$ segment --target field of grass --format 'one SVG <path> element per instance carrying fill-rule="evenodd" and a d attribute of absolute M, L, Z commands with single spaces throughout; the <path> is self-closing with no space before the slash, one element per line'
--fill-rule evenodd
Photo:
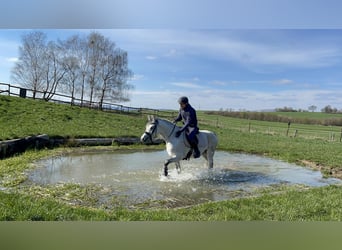
<path fill-rule="evenodd" d="M 47 134 L 51 137 L 75 137 L 79 138 L 86 137 L 107 137 L 130 136 L 135 136 L 142 132 L 146 121 L 146 117 L 136 115 L 133 117 L 126 115 L 107 113 L 90 109 L 50 103 L 43 101 L 24 99 L 14 97 L 0 96 L 0 122 L 1 126 L 0 135 L 0 140 L 18 138 L 30 135 Z"/>
<path fill-rule="evenodd" d="M 270 112 L 270 114 L 278 115 L 291 118 L 299 118 L 306 119 L 304 118 L 310 119 L 314 119 L 321 120 L 335 118 L 342 118 L 342 114 L 336 114 L 320 112 Z"/>
<path fill-rule="evenodd" d="M 41 190 L 30 192 L 19 185 L 26 178 L 25 170 L 31 168 L 34 160 L 63 153 L 69 149 L 60 148 L 52 150 L 31 151 L 0 161 L 0 185 L 7 188 L 0 192 L 0 220 L 160 220 L 180 220 L 191 221 L 204 220 L 285 220 L 294 221 L 327 220 L 342 221 L 341 201 L 342 187 L 336 186 L 308 189 L 286 189 L 276 194 L 266 193 L 254 198 L 247 198 L 221 202 L 209 203 L 182 209 L 160 209 L 148 210 L 144 209 L 130 210 L 119 207 L 110 211 L 89 206 L 71 205 L 56 196 L 63 190 L 57 190 L 52 194 L 45 193 Z M 103 112 L 30 100 L 0 96 L 0 118 L 1 130 L 0 139 L 14 138 L 28 135 L 45 133 L 51 136 L 76 137 L 95 137 L 140 136 L 144 130 L 146 120 L 145 116 L 103 113 Z M 200 128 L 214 131 L 219 137 L 219 149 L 237 152 L 243 152 L 262 155 L 290 162 L 317 167 L 327 175 L 339 176 L 341 169 L 342 155 L 340 154 L 342 144 L 337 141 L 288 136 L 284 135 L 287 125 L 281 123 L 253 121 L 252 128 L 257 125 L 267 127 L 278 128 L 283 133 L 267 133 L 259 131 L 249 131 L 247 120 L 205 114 L 199 111 Z M 76 196 L 87 196 L 87 187 L 72 186 L 66 187 L 73 189 Z M 319 132 L 322 126 L 306 125 L 308 129 Z"/>
<path fill-rule="evenodd" d="M 232 130 L 237 130 L 241 132 L 256 133 L 260 133 L 270 135 L 296 137 L 308 139 L 321 139 L 323 140 L 340 142 L 342 134 L 341 126 L 332 126 L 314 125 L 295 123 L 291 123 L 290 127 L 288 127 L 288 123 L 282 122 L 276 122 L 253 120 L 243 119 L 239 118 L 235 118 L 214 114 L 209 115 L 200 113 L 199 118 L 203 123 L 205 125 L 210 125 L 214 127 L 231 129 Z M 313 113 L 302 113 L 305 114 L 313 114 L 314 117 L 317 114 Z"/>

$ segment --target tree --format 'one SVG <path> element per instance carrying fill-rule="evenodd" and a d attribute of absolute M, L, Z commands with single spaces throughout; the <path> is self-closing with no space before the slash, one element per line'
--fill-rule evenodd
<path fill-rule="evenodd" d="M 89 70 L 88 72 L 89 80 L 88 82 L 90 90 L 90 105 L 92 105 L 94 94 L 94 92 L 97 86 L 99 77 L 99 66 L 101 59 L 101 53 L 103 49 L 103 42 L 104 38 L 100 33 L 96 32 L 91 32 L 87 38 L 87 41 L 89 49 Z"/>
<path fill-rule="evenodd" d="M 19 49 L 20 54 L 19 59 L 12 71 L 13 79 L 21 83 L 28 88 L 33 89 L 35 97 L 37 91 L 43 92 L 43 98 L 47 101 L 53 97 L 57 90 L 71 94 L 72 104 L 76 98 L 80 96 L 82 107 L 85 95 L 89 95 L 90 101 L 91 106 L 94 100 L 98 102 L 101 109 L 105 100 L 128 101 L 127 90 L 130 90 L 133 86 L 128 84 L 127 80 L 133 75 L 132 71 L 128 68 L 128 56 L 126 52 L 116 47 L 114 42 L 110 39 L 97 32 L 92 32 L 85 36 L 75 35 L 70 37 L 65 40 L 53 41 L 47 41 L 45 33 L 35 31 L 23 36 L 23 44 Z"/>
<path fill-rule="evenodd" d="M 24 86 L 33 90 L 33 98 L 37 97 L 36 96 L 36 92 L 42 89 L 42 87 L 44 84 L 44 62 L 46 54 L 46 37 L 45 33 L 38 31 L 34 31 L 22 36 L 22 46 L 19 47 L 19 59 L 12 70 L 12 76 L 13 80 L 19 82 Z"/>
<path fill-rule="evenodd" d="M 127 53 L 120 49 L 115 49 L 115 44 L 110 42 L 109 40 L 105 40 L 105 46 L 103 51 L 104 53 L 102 57 L 101 56 L 100 68 L 102 84 L 99 95 L 99 103 L 101 110 L 103 107 L 103 103 L 105 98 L 117 101 L 127 101 L 128 99 L 125 94 L 127 90 L 132 87 L 126 83 L 127 79 L 132 75 L 132 72 L 128 69 L 127 64 L 128 66 Z"/>
<path fill-rule="evenodd" d="M 45 77 L 45 82 L 43 92 L 43 99 L 47 101 L 51 99 L 54 95 L 59 85 L 63 79 L 67 71 L 67 68 L 62 59 L 62 48 L 52 41 L 50 41 L 46 46 L 43 69 Z"/>
<path fill-rule="evenodd" d="M 71 105 L 73 105 L 76 97 L 76 92 L 78 88 L 81 88 L 81 105 L 83 105 L 83 100 L 85 85 L 86 70 L 85 69 L 87 66 L 86 60 L 84 60 L 84 45 L 83 47 L 84 41 L 77 34 L 63 41 L 59 41 L 60 45 L 62 49 L 63 57 L 62 59 L 66 72 L 64 79 L 62 83 L 63 91 L 64 91 L 71 95 Z"/>
<path fill-rule="evenodd" d="M 337 111 L 337 108 L 332 108 L 331 105 L 328 105 L 324 107 L 321 111 L 325 113 L 337 113 L 338 109 Z"/>
<path fill-rule="evenodd" d="M 312 105 L 308 107 L 308 110 L 314 112 L 315 112 L 315 111 L 317 108 L 317 106 L 313 105 Z"/>

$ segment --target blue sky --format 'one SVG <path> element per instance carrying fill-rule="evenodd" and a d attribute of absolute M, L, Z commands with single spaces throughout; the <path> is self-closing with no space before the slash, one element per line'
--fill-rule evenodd
<path fill-rule="evenodd" d="M 115 41 L 117 46 L 127 51 L 129 56 L 129 66 L 135 74 L 131 82 L 135 87 L 130 96 L 131 100 L 127 105 L 139 107 L 158 108 L 178 108 L 177 102 L 178 96 L 187 95 L 195 108 L 204 110 L 233 109 L 260 110 L 286 106 L 298 109 L 306 109 L 311 105 L 316 105 L 319 110 L 328 104 L 342 110 L 342 30 L 326 29 L 214 29 L 105 29 L 98 31 Z M 21 35 L 30 30 L 2 30 L 0 32 L 0 82 L 12 82 L 10 76 L 10 72 L 18 55 L 18 47 L 21 42 Z M 50 39 L 64 38 L 76 33 L 87 33 L 91 30 L 74 30 L 50 29 L 45 31 Z"/>

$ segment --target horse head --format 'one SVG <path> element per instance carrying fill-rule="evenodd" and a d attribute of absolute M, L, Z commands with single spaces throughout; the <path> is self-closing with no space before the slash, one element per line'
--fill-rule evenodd
<path fill-rule="evenodd" d="M 158 124 L 158 119 L 154 116 L 152 115 L 148 115 L 148 121 L 146 125 L 145 131 L 141 137 L 141 139 L 140 137 L 141 142 L 146 143 L 152 143 L 154 138 L 156 137 L 157 126 Z"/>

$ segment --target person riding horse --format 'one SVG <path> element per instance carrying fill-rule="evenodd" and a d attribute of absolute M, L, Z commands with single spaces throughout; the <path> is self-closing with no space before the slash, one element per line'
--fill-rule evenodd
<path fill-rule="evenodd" d="M 178 116 L 174 119 L 174 123 L 178 123 L 176 122 L 183 120 L 183 126 L 180 130 L 176 132 L 176 137 L 179 137 L 183 131 L 185 131 L 189 142 L 194 151 L 193 153 L 193 157 L 195 158 L 199 158 L 200 156 L 200 152 L 198 148 L 198 140 L 196 136 L 197 135 L 199 131 L 197 119 L 196 111 L 189 103 L 189 101 L 187 97 L 183 96 L 178 99 L 178 103 L 180 104 L 180 108 Z"/>

